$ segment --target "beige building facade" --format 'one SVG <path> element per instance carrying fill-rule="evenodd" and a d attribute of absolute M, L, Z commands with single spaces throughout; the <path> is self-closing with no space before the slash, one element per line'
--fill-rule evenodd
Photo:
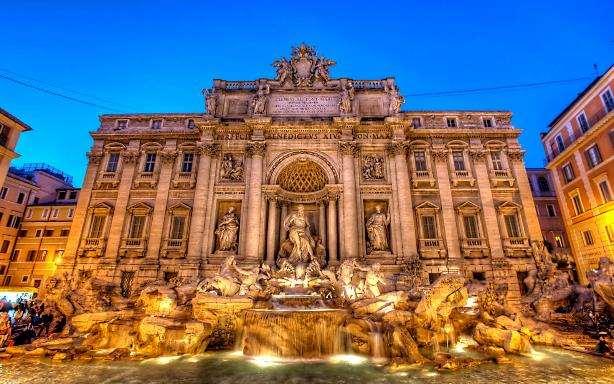
<path fill-rule="evenodd" d="M 510 298 L 519 297 L 519 282 L 534 265 L 543 241 L 519 142 L 520 130 L 512 125 L 509 111 L 399 111 L 403 100 L 393 78 L 365 80 L 329 77 L 329 69 L 335 62 L 316 55 L 312 47 L 303 45 L 293 49 L 291 57 L 275 61 L 276 78 L 250 81 L 214 80 L 212 88 L 204 91 L 206 112 L 189 114 L 129 114 L 100 116 L 100 128 L 93 133 L 88 165 L 66 248 L 57 273 L 74 277 L 95 276 L 118 283 L 125 294 L 146 280 L 211 276 L 228 256 L 234 256 L 242 265 L 273 264 L 287 255 L 289 237 L 302 242 L 332 267 L 351 257 L 370 264 L 378 263 L 392 276 L 418 258 L 424 280 L 432 280 L 442 273 L 457 270 L 469 277 L 507 285 Z M 300 234 L 288 228 L 304 228 Z M 305 217 L 308 223 L 295 223 Z"/>
<path fill-rule="evenodd" d="M 30 131 L 31 127 L 4 109 L 0 108 L 0 185 L 4 185 L 7 174 L 12 160 L 19 156 L 15 151 L 21 132 Z"/>

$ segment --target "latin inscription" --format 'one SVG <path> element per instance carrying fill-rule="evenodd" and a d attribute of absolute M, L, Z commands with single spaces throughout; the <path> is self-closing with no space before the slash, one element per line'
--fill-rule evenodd
<path fill-rule="evenodd" d="M 269 101 L 269 115 L 276 115 L 301 116 L 312 116 L 316 115 L 323 116 L 330 116 L 339 114 L 339 97 L 336 95 L 311 95 L 307 94 L 297 95 L 279 95 L 271 94 Z"/>

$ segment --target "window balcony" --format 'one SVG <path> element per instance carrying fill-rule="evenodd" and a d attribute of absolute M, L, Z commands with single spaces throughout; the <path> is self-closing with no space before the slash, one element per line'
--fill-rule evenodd
<path fill-rule="evenodd" d="M 144 257 L 146 252 L 147 244 L 147 240 L 144 238 L 122 238 L 120 248 L 120 253 L 123 257 L 130 258 L 135 258 Z"/>
<path fill-rule="evenodd" d="M 526 257 L 530 255 L 530 249 L 531 249 L 528 238 L 524 237 L 508 237 L 503 239 L 504 253 L 509 257 Z"/>
<path fill-rule="evenodd" d="M 509 170 L 498 170 L 494 169 L 490 171 L 490 175 L 491 185 L 494 187 L 501 186 L 505 186 L 509 185 L 509 187 L 513 187 L 515 182 L 514 178 Z"/>
<path fill-rule="evenodd" d="M 451 176 L 453 186 L 456 187 L 460 185 L 468 185 L 472 187 L 475 185 L 475 179 L 468 170 L 453 170 Z"/>
<path fill-rule="evenodd" d="M 151 188 L 155 188 L 158 180 L 158 176 L 157 172 L 139 172 L 136 177 L 134 183 L 134 187 L 137 188 L 146 187 Z"/>
<path fill-rule="evenodd" d="M 98 180 L 97 178 L 96 183 L 97 188 L 105 188 L 103 187 L 117 188 L 120 182 L 120 176 L 119 172 L 103 172 L 99 174 Z"/>
<path fill-rule="evenodd" d="M 194 171 L 190 172 L 177 172 L 172 182 L 174 188 L 184 188 L 191 189 L 195 187 L 196 181 L 196 175 Z"/>
<path fill-rule="evenodd" d="M 412 173 L 412 182 L 414 189 L 424 185 L 432 187 L 436 186 L 435 185 L 435 180 L 430 170 L 426 170 L 422 171 L 414 170 Z"/>
<path fill-rule="evenodd" d="M 485 238 L 466 238 L 461 240 L 461 248 L 463 256 L 469 258 L 481 258 L 489 256 L 489 249 Z"/>
<path fill-rule="evenodd" d="M 446 254 L 444 244 L 442 239 L 419 239 L 419 253 L 422 259 L 437 259 L 444 258 Z"/>
<path fill-rule="evenodd" d="M 164 246 L 162 251 L 162 255 L 167 258 L 181 258 L 185 256 L 187 245 L 187 239 L 165 239 Z"/>
<path fill-rule="evenodd" d="M 82 257 L 99 257 L 103 256 L 105 250 L 106 242 L 106 238 L 85 238 L 82 242 L 80 247 L 78 251 L 78 255 Z"/>

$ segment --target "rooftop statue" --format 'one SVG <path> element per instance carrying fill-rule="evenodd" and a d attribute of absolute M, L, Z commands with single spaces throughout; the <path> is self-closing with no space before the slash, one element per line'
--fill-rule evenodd
<path fill-rule="evenodd" d="M 297 87 L 309 87 L 318 82 L 324 84 L 330 80 L 329 69 L 336 62 L 323 57 L 318 57 L 314 48 L 303 43 L 299 46 L 292 49 L 292 55 L 290 59 L 282 58 L 274 61 L 272 65 L 277 68 L 275 80 L 284 85 L 291 80 L 293 85 Z"/>

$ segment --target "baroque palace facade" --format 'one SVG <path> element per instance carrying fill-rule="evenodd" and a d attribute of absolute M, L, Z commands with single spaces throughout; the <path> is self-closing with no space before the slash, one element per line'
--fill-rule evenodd
<path fill-rule="evenodd" d="M 288 253 L 288 221 L 306 218 L 305 233 L 298 235 L 315 254 L 332 267 L 347 258 L 356 258 L 365 263 L 380 263 L 384 271 L 394 274 L 418 259 L 424 280 L 449 271 L 460 271 L 468 277 L 507 284 L 510 298 L 519 296 L 519 281 L 535 266 L 543 241 L 518 139 L 521 130 L 513 128 L 509 111 L 399 111 L 403 101 L 393 78 L 377 80 L 330 79 L 329 68 L 334 62 L 317 55 L 313 48 L 303 45 L 293 49 L 291 58 L 276 60 L 277 78 L 248 81 L 214 80 L 213 87 L 204 92 L 206 113 L 180 114 L 129 114 L 101 116 L 98 130 L 92 133 L 93 141 L 85 178 L 59 273 L 77 277 L 94 276 L 118 283 L 125 294 L 144 280 L 210 276 L 228 256 L 235 255 L 240 264 L 273 263 Z"/>

